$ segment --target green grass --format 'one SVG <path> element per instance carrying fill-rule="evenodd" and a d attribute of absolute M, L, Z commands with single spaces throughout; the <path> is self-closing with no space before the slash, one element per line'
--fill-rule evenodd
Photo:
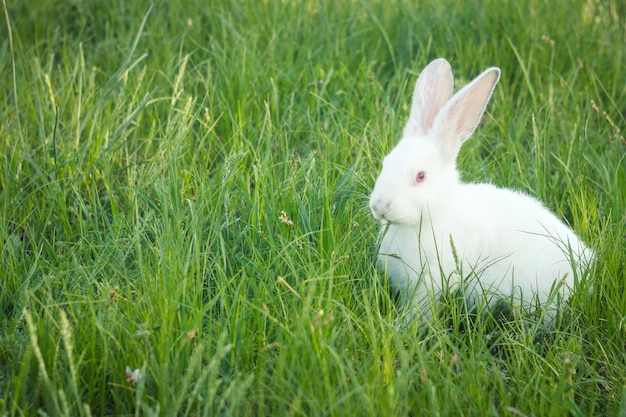
<path fill-rule="evenodd" d="M 101 2 L 4 2 L 0 32 L 0 415 L 233 415 L 370 416 L 503 415 L 507 416 L 626 415 L 626 163 L 625 119 L 626 109 L 626 10 L 619 0 L 497 1 L 269 1 Z M 424 331 L 416 322 L 403 331 L 395 329 L 396 306 L 383 273 L 375 267 L 377 225 L 366 207 L 381 159 L 400 137 L 417 73 L 434 57 L 449 58 L 460 86 L 493 64 L 504 72 L 483 123 L 458 160 L 465 178 L 523 190 L 543 200 L 596 250 L 599 259 L 590 272 L 591 295 L 580 288 L 567 306 L 568 319 L 551 330 L 517 317 L 500 324 L 487 317 L 472 318 L 453 300 L 441 304 L 439 318 Z M 137 381 L 126 380 L 126 368 L 141 370 Z"/>

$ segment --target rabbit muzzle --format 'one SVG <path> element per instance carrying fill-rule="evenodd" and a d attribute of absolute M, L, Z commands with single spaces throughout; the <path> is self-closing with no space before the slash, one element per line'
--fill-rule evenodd
<path fill-rule="evenodd" d="M 376 219 L 380 221 L 385 223 L 391 219 L 388 218 L 391 208 L 391 201 L 386 201 L 381 198 L 378 198 L 370 200 L 370 208 L 373 215 Z"/>

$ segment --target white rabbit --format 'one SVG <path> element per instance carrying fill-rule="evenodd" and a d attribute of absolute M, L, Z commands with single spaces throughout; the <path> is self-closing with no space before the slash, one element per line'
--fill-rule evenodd
<path fill-rule="evenodd" d="M 592 260 L 593 254 L 577 235 L 537 200 L 520 192 L 499 188 L 490 184 L 470 184 L 461 182 L 456 167 L 456 158 L 462 144 L 473 132 L 480 121 L 500 75 L 499 68 L 489 68 L 450 98 L 453 86 L 453 76 L 449 63 L 443 59 L 436 59 L 425 68 L 416 82 L 409 118 L 400 142 L 385 158 L 370 199 L 370 207 L 374 217 L 382 223 L 381 238 L 378 258 L 394 289 L 401 292 L 407 313 L 430 316 L 429 303 L 438 296 L 443 288 L 472 288 L 469 298 L 485 297 L 491 305 L 496 299 L 507 298 L 517 304 L 539 301 L 541 307 L 554 306 L 557 293 L 564 299 L 570 295 L 574 285 Z"/>

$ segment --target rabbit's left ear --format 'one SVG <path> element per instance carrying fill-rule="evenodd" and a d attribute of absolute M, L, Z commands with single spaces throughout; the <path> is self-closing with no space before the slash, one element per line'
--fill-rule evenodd
<path fill-rule="evenodd" d="M 454 95 L 439 112 L 435 118 L 430 136 L 435 142 L 439 143 L 445 156 L 451 160 L 455 159 L 461 146 L 473 133 L 480 121 L 500 76 L 500 68 L 493 67 L 488 69 Z"/>
<path fill-rule="evenodd" d="M 414 90 L 412 103 L 409 118 L 404 130 L 404 135 L 427 135 L 432 127 L 434 119 L 440 110 L 451 97 L 453 86 L 453 76 L 450 65 L 445 59 L 441 58 L 433 61 L 424 68 L 417 80 Z"/>

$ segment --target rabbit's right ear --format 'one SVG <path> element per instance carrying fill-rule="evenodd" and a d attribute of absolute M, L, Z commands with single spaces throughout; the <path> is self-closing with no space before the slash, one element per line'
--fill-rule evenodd
<path fill-rule="evenodd" d="M 433 125 L 434 120 L 439 111 L 451 97 L 453 88 L 453 74 L 449 63 L 445 59 L 441 58 L 433 61 L 424 68 L 417 80 L 414 91 L 412 104 L 408 121 L 404 131 L 405 135 L 415 134 L 418 135 L 427 135 Z"/>

